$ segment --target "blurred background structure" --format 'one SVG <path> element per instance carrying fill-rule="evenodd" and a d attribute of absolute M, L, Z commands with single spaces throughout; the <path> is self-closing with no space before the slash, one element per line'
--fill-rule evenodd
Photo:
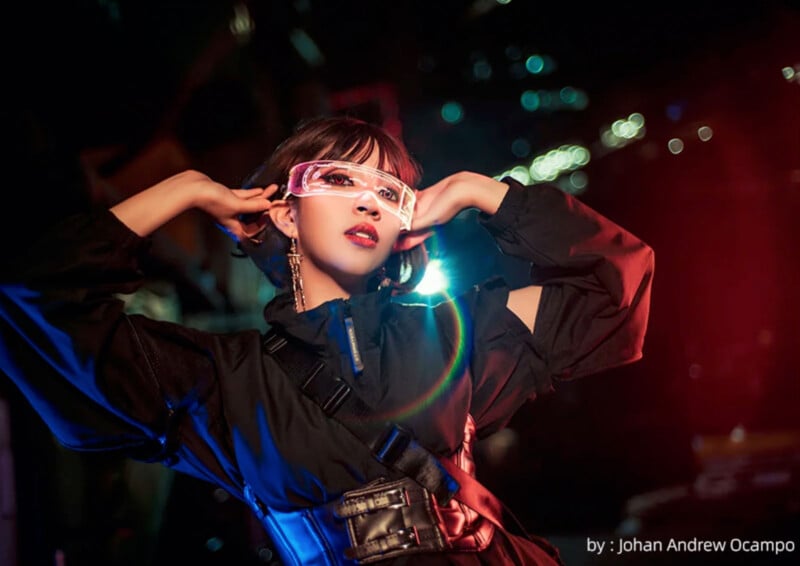
<path fill-rule="evenodd" d="M 534 183 L 553 182 L 638 235 L 656 249 L 657 267 L 649 332 L 642 362 L 557 387 L 557 393 L 522 408 L 509 429 L 480 443 L 480 478 L 504 498 L 529 529 L 558 543 L 568 564 L 795 564 L 800 558 L 800 300 L 796 291 L 800 276 L 800 7 L 796 1 L 733 3 L 670 3 L 642 6 L 511 0 L 457 0 L 392 2 L 297 0 L 80 0 L 19 3 L 4 7 L 2 117 L 4 143 L 2 237 L 4 256 L 24 251 L 25 235 L 77 209 L 109 205 L 174 172 L 194 167 L 231 186 L 237 186 L 303 118 L 341 112 L 383 124 L 403 140 L 425 169 L 423 186 L 462 168 Z M 110 456 L 68 453 L 60 448 L 7 380 L 0 379 L 0 563 L 14 566 L 53 565 L 280 564 L 244 507 L 218 490 L 163 469 Z M 129 300 L 129 309 L 215 331 L 264 326 L 260 310 L 275 292 L 249 262 L 231 257 L 232 246 L 205 217 L 186 213 L 155 236 L 151 283 Z M 438 233 L 431 248 L 452 294 L 497 272 L 521 285 L 527 267 L 501 255 L 467 211 Z M 606 541 L 636 536 L 642 539 L 793 540 L 794 552 L 596 555 L 587 550 L 587 538 Z"/>

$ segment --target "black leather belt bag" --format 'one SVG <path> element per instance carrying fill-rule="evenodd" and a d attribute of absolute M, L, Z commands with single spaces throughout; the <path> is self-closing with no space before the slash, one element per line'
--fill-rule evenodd
<path fill-rule="evenodd" d="M 378 480 L 358 489 L 346 492 L 334 509 L 335 514 L 346 520 L 351 546 L 345 552 L 346 557 L 364 564 L 404 555 L 428 552 L 438 552 L 449 548 L 439 526 L 439 521 L 429 492 L 408 477 L 396 481 Z"/>

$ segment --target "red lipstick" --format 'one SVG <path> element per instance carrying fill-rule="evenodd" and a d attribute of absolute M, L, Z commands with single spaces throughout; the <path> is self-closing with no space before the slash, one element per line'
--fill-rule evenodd
<path fill-rule="evenodd" d="M 373 248 L 377 245 L 379 238 L 377 231 L 373 225 L 365 223 L 361 223 L 346 230 L 344 234 L 350 241 L 359 246 L 369 248 Z"/>

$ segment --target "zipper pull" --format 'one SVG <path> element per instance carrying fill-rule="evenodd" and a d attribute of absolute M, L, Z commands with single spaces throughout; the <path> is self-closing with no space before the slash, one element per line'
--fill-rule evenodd
<path fill-rule="evenodd" d="M 353 371 L 354 375 L 357 377 L 363 372 L 364 367 L 358 346 L 354 324 L 353 320 L 351 316 L 347 316 L 344 321 L 348 342 Z"/>

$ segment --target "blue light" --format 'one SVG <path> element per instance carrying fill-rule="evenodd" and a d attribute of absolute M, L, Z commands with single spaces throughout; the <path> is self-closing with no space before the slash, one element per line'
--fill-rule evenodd
<path fill-rule="evenodd" d="M 211 552 L 216 552 L 220 550 L 224 546 L 224 542 L 220 538 L 216 537 L 210 537 L 206 542 L 206 548 Z"/>

